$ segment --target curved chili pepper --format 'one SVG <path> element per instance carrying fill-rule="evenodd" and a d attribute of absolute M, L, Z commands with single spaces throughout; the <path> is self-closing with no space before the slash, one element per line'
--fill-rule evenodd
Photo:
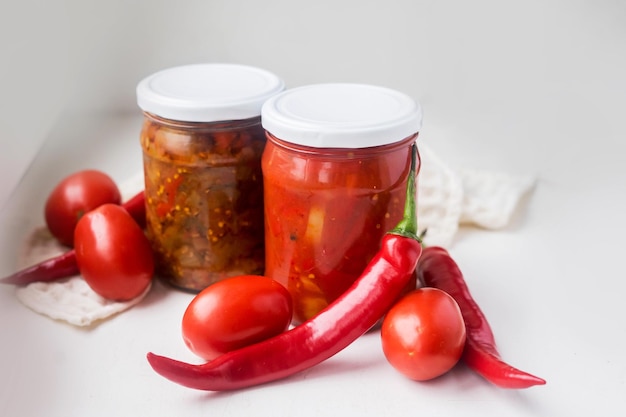
<path fill-rule="evenodd" d="M 26 285 L 32 282 L 47 282 L 66 277 L 79 274 L 74 248 L 64 253 L 43 261 L 1 279 L 0 283 L 18 285 Z"/>
<path fill-rule="evenodd" d="M 465 321 L 467 338 L 462 358 L 468 366 L 487 380 L 499 387 L 517 389 L 546 384 L 545 380 L 515 368 L 502 360 L 497 349 L 494 336 L 486 317 L 476 302 L 472 297 L 459 267 L 446 250 L 440 247 L 429 247 L 424 250 L 417 267 L 418 279 L 426 285 L 438 288 L 448 293 L 457 301 Z"/>
<path fill-rule="evenodd" d="M 75 251 L 72 249 L 62 254 L 33 265 L 0 279 L 0 284 L 10 284 L 22 286 L 35 282 L 48 282 L 78 274 L 79 270 L 77 265 Z M 141 191 L 122 205 L 139 225 L 143 228 L 146 223 L 145 193 Z"/>
<path fill-rule="evenodd" d="M 353 285 L 337 299 L 314 317 L 279 335 L 256 344 L 227 353 L 205 364 L 195 365 L 148 353 L 147 359 L 155 371 L 169 380 L 190 388 L 214 391 L 237 389 L 281 379 L 311 367 L 331 357 L 342 350 L 372 327 L 388 310 L 405 288 L 414 271 L 422 249 L 417 233 L 417 221 L 415 211 L 415 183 L 417 150 L 414 144 L 411 169 L 407 183 L 407 195 L 403 220 L 383 238 L 382 247 Z"/>

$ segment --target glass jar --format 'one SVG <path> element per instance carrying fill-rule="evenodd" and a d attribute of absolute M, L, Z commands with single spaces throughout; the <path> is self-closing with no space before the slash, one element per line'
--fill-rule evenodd
<path fill-rule="evenodd" d="M 355 84 L 320 84 L 288 90 L 268 100 L 262 110 L 262 121 L 268 140 L 262 159 L 264 182 L 266 275 L 280 282 L 288 288 L 294 300 L 294 323 L 300 323 L 312 317 L 342 294 L 356 280 L 379 249 L 383 235 L 402 219 L 411 157 L 411 146 L 416 140 L 421 123 L 421 109 L 413 99 L 399 92 L 380 87 Z"/>
<path fill-rule="evenodd" d="M 283 90 L 283 82 L 271 73 L 252 67 L 227 64 L 201 64 L 168 69 L 141 80 L 137 88 L 138 105 L 144 111 L 144 122 L 140 137 L 143 153 L 147 224 L 146 231 L 156 255 L 158 275 L 174 286 L 186 290 L 197 292 L 226 277 L 245 274 L 263 274 L 264 268 L 263 192 L 261 158 L 266 141 L 260 118 L 261 106 L 267 98 Z"/>

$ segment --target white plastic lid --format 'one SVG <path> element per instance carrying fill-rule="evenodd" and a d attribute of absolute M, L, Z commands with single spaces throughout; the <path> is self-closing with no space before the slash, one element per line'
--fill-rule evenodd
<path fill-rule="evenodd" d="M 246 119 L 259 116 L 264 102 L 270 97 L 284 90 L 284 82 L 274 74 L 258 68 L 243 65 L 216 63 L 208 63 L 175 67 L 163 70 L 151 75 L 140 81 L 136 89 L 138 106 L 144 111 L 165 118 L 179 121 L 198 122 L 208 122 Z"/>
<path fill-rule="evenodd" d="M 295 144 L 319 148 L 363 148 L 383 145 L 397 142 L 417 133 L 421 127 L 422 111 L 418 103 L 409 96 L 394 90 L 383 87 L 359 84 L 332 83 L 330 84 L 318 84 L 289 89 L 267 100 L 262 108 L 261 119 L 264 129 L 279 139 Z"/>

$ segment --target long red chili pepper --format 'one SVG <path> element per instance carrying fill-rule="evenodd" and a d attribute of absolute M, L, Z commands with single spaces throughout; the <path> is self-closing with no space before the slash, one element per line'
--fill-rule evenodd
<path fill-rule="evenodd" d="M 438 288 L 450 294 L 458 303 L 465 321 L 467 338 L 462 358 L 468 366 L 487 380 L 499 387 L 517 389 L 546 384 L 545 380 L 515 368 L 503 361 L 500 357 L 491 328 L 484 314 L 472 297 L 459 267 L 446 250 L 440 247 L 426 247 L 417 267 L 418 279 L 426 285 Z"/>
<path fill-rule="evenodd" d="M 72 249 L 64 253 L 33 265 L 0 279 L 0 284 L 10 284 L 23 286 L 35 282 L 50 282 L 62 278 L 78 274 L 79 270 L 77 265 L 75 251 Z M 146 219 L 145 196 L 143 190 L 122 205 L 139 225 L 143 228 L 146 223 Z"/>
<path fill-rule="evenodd" d="M 247 347 L 227 353 L 205 364 L 195 365 L 148 353 L 147 359 L 156 372 L 174 382 L 190 388 L 213 391 L 230 390 L 265 383 L 286 377 L 311 367 L 331 357 L 346 347 L 372 327 L 386 312 L 405 288 L 414 271 L 422 249 L 417 234 L 417 221 L 415 211 L 415 182 L 417 149 L 414 144 L 411 171 L 408 179 L 404 219 L 383 238 L 381 249 L 352 286 L 342 295 L 313 318 L 277 336 Z"/>

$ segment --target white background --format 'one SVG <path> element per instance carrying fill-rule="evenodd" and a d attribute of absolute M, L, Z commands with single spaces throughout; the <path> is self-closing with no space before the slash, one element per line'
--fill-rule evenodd
<path fill-rule="evenodd" d="M 498 232 L 463 228 L 450 249 L 493 327 L 502 356 L 516 366 L 547 379 L 547 385 L 517 392 L 493 388 L 463 366 L 426 385 L 406 380 L 387 365 L 381 353 L 377 334 L 368 334 L 340 354 L 312 370 L 280 382 L 233 393 L 209 394 L 185 389 L 158 377 L 143 358 L 148 350 L 190 361 L 195 360 L 181 342 L 179 322 L 190 296 L 157 285 L 142 305 L 90 329 L 78 329 L 37 315 L 17 302 L 11 287 L 0 287 L 0 416 L 240 416 L 405 415 L 552 416 L 623 415 L 626 410 L 626 316 L 624 309 L 626 184 L 624 115 L 626 104 L 626 3 L 617 0 L 441 1 L 412 0 L 288 1 L 215 0 L 191 1 L 138 0 L 133 1 L 3 0 L 0 16 L 0 234 L 0 274 L 12 273 L 20 244 L 29 231 L 43 222 L 42 211 L 47 192 L 65 175 L 83 168 L 103 169 L 120 182 L 142 169 L 138 137 L 140 118 L 133 91 L 140 78 L 165 67 L 198 62 L 233 62 L 260 66 L 281 75 L 289 87 L 325 81 L 363 82 L 396 88 L 420 100 L 426 116 L 420 138 L 453 168 L 475 168 L 536 176 L 537 185 L 508 228 Z"/>

